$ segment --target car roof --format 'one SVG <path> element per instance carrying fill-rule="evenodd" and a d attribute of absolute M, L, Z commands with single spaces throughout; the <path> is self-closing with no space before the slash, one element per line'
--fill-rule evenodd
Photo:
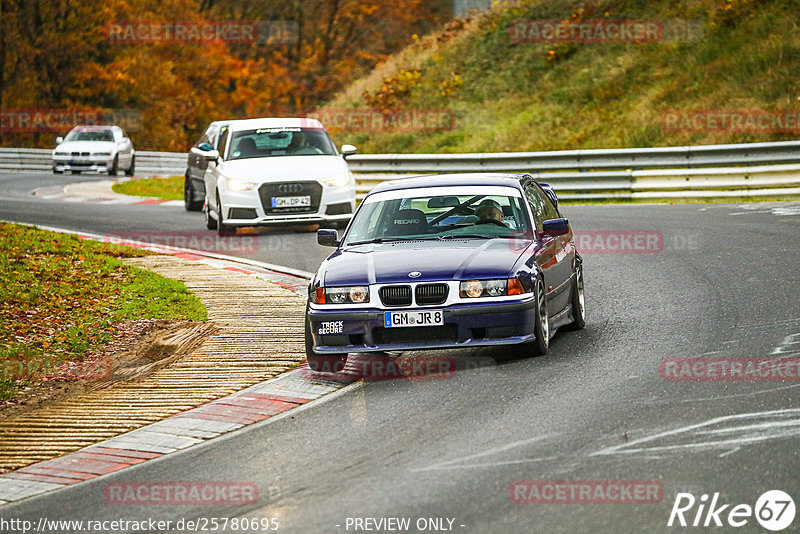
<path fill-rule="evenodd" d="M 113 130 L 117 126 L 109 125 L 80 125 L 72 128 L 72 130 L 79 131 L 96 131 Z"/>
<path fill-rule="evenodd" d="M 277 128 L 286 127 L 295 128 L 299 127 L 304 128 L 324 128 L 322 124 L 317 119 L 301 118 L 254 118 L 252 119 L 246 119 L 225 121 L 230 131 L 238 131 L 262 128 Z"/>
<path fill-rule="evenodd" d="M 447 174 L 429 175 L 401 178 L 382 182 L 371 190 L 370 194 L 386 191 L 443 186 L 474 186 L 478 185 L 501 186 L 507 186 L 519 189 L 521 178 L 530 175 L 511 173 L 459 173 L 457 174 Z"/>

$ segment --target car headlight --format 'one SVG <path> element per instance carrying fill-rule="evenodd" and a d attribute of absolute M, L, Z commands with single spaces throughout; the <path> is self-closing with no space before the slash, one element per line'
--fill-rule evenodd
<path fill-rule="evenodd" d="M 90 154 L 92 155 L 90 156 L 99 156 L 110 157 L 112 153 L 108 152 L 94 152 Z"/>
<path fill-rule="evenodd" d="M 53 153 L 55 154 L 53 155 L 58 156 L 68 156 L 68 153 L 66 152 L 61 152 L 57 151 Z"/>
<path fill-rule="evenodd" d="M 226 184 L 228 189 L 232 191 L 241 191 L 250 190 L 254 189 L 257 184 L 244 181 L 232 178 L 226 178 Z"/>
<path fill-rule="evenodd" d="M 515 278 L 509 279 L 479 280 L 462 281 L 460 284 L 460 298 L 496 297 L 522 294 L 526 292 L 519 279 Z"/>
<path fill-rule="evenodd" d="M 350 177 L 347 173 L 343 173 L 328 178 L 320 179 L 319 181 L 327 185 L 334 187 L 339 187 L 347 185 L 350 183 Z"/>
<path fill-rule="evenodd" d="M 353 303 L 357 304 L 369 302 L 369 288 L 366 286 L 353 286 L 349 287 L 318 288 L 311 295 L 311 301 L 317 304 L 346 304 Z"/>

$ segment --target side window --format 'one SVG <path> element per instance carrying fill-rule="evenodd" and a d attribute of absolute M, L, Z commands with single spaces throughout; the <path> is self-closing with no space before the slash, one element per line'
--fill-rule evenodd
<path fill-rule="evenodd" d="M 535 187 L 538 195 L 541 199 L 544 211 L 543 213 L 544 217 L 543 220 L 549 220 L 561 218 L 552 201 L 548 195 L 544 191 L 540 186 L 536 185 Z"/>
<path fill-rule="evenodd" d="M 537 231 L 541 231 L 543 228 L 542 224 L 545 219 L 546 221 L 545 211 L 545 207 L 542 201 L 543 200 L 538 193 L 538 188 L 532 184 L 530 184 L 524 188 L 526 199 L 531 209 L 533 215 L 535 227 Z"/>
<path fill-rule="evenodd" d="M 226 159 L 226 154 L 223 154 L 227 141 L 229 133 L 229 130 L 227 126 L 222 126 L 217 143 L 217 151 L 218 149 L 223 160 Z"/>

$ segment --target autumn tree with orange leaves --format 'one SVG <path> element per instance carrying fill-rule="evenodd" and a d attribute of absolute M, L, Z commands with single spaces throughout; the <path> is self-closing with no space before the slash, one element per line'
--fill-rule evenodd
<path fill-rule="evenodd" d="M 184 151 L 210 121 L 228 118 L 301 115 L 323 103 L 349 82 L 365 74 L 385 57 L 409 43 L 413 34 L 427 33 L 451 17 L 450 0 L 371 0 L 365 1 L 341 0 L 0 0 L 0 110 L 39 109 L 101 109 L 132 110 L 140 114 L 142 128 L 131 135 L 138 149 Z M 119 43 L 109 39 L 109 25 L 119 21 L 146 23 L 241 21 L 278 21 L 293 25 L 292 40 L 266 44 L 242 43 L 220 40 L 199 42 L 178 41 Z M 16 132 L 0 126 L 0 145 L 51 147 L 55 135 L 62 135 L 67 131 Z"/>

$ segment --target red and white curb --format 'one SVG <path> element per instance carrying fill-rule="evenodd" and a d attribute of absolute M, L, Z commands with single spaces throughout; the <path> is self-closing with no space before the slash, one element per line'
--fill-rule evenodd
<path fill-rule="evenodd" d="M 132 180 L 137 178 L 122 177 L 105 180 L 88 182 L 82 182 L 65 185 L 41 187 L 33 191 L 34 197 L 45 200 L 51 200 L 82 203 L 107 204 L 148 205 L 167 206 L 183 206 L 183 200 L 174 200 L 168 201 L 155 198 L 133 196 L 116 193 L 111 189 L 114 184 Z"/>
<path fill-rule="evenodd" d="M 231 395 L 149 425 L 52 460 L 43 461 L 0 476 L 0 505 L 65 487 L 123 469 L 140 463 L 185 449 L 227 433 L 269 418 L 307 403 L 344 387 L 352 382 L 308 379 L 309 374 L 315 374 L 304 366 Z"/>
<path fill-rule="evenodd" d="M 339 373 L 335 375 L 314 373 L 304 363 L 300 368 L 185 412 L 57 458 L 37 463 L 0 476 L 0 505 L 15 501 L 82 482 L 188 448 L 224 434 L 272 417 L 310 402 L 349 385 L 360 378 L 356 373 Z M 173 247 L 126 241 L 124 245 L 142 248 L 261 278 L 306 296 L 310 273 L 250 260 Z M 39 226 L 43 229 L 76 235 L 84 239 L 106 240 L 103 236 Z"/>

